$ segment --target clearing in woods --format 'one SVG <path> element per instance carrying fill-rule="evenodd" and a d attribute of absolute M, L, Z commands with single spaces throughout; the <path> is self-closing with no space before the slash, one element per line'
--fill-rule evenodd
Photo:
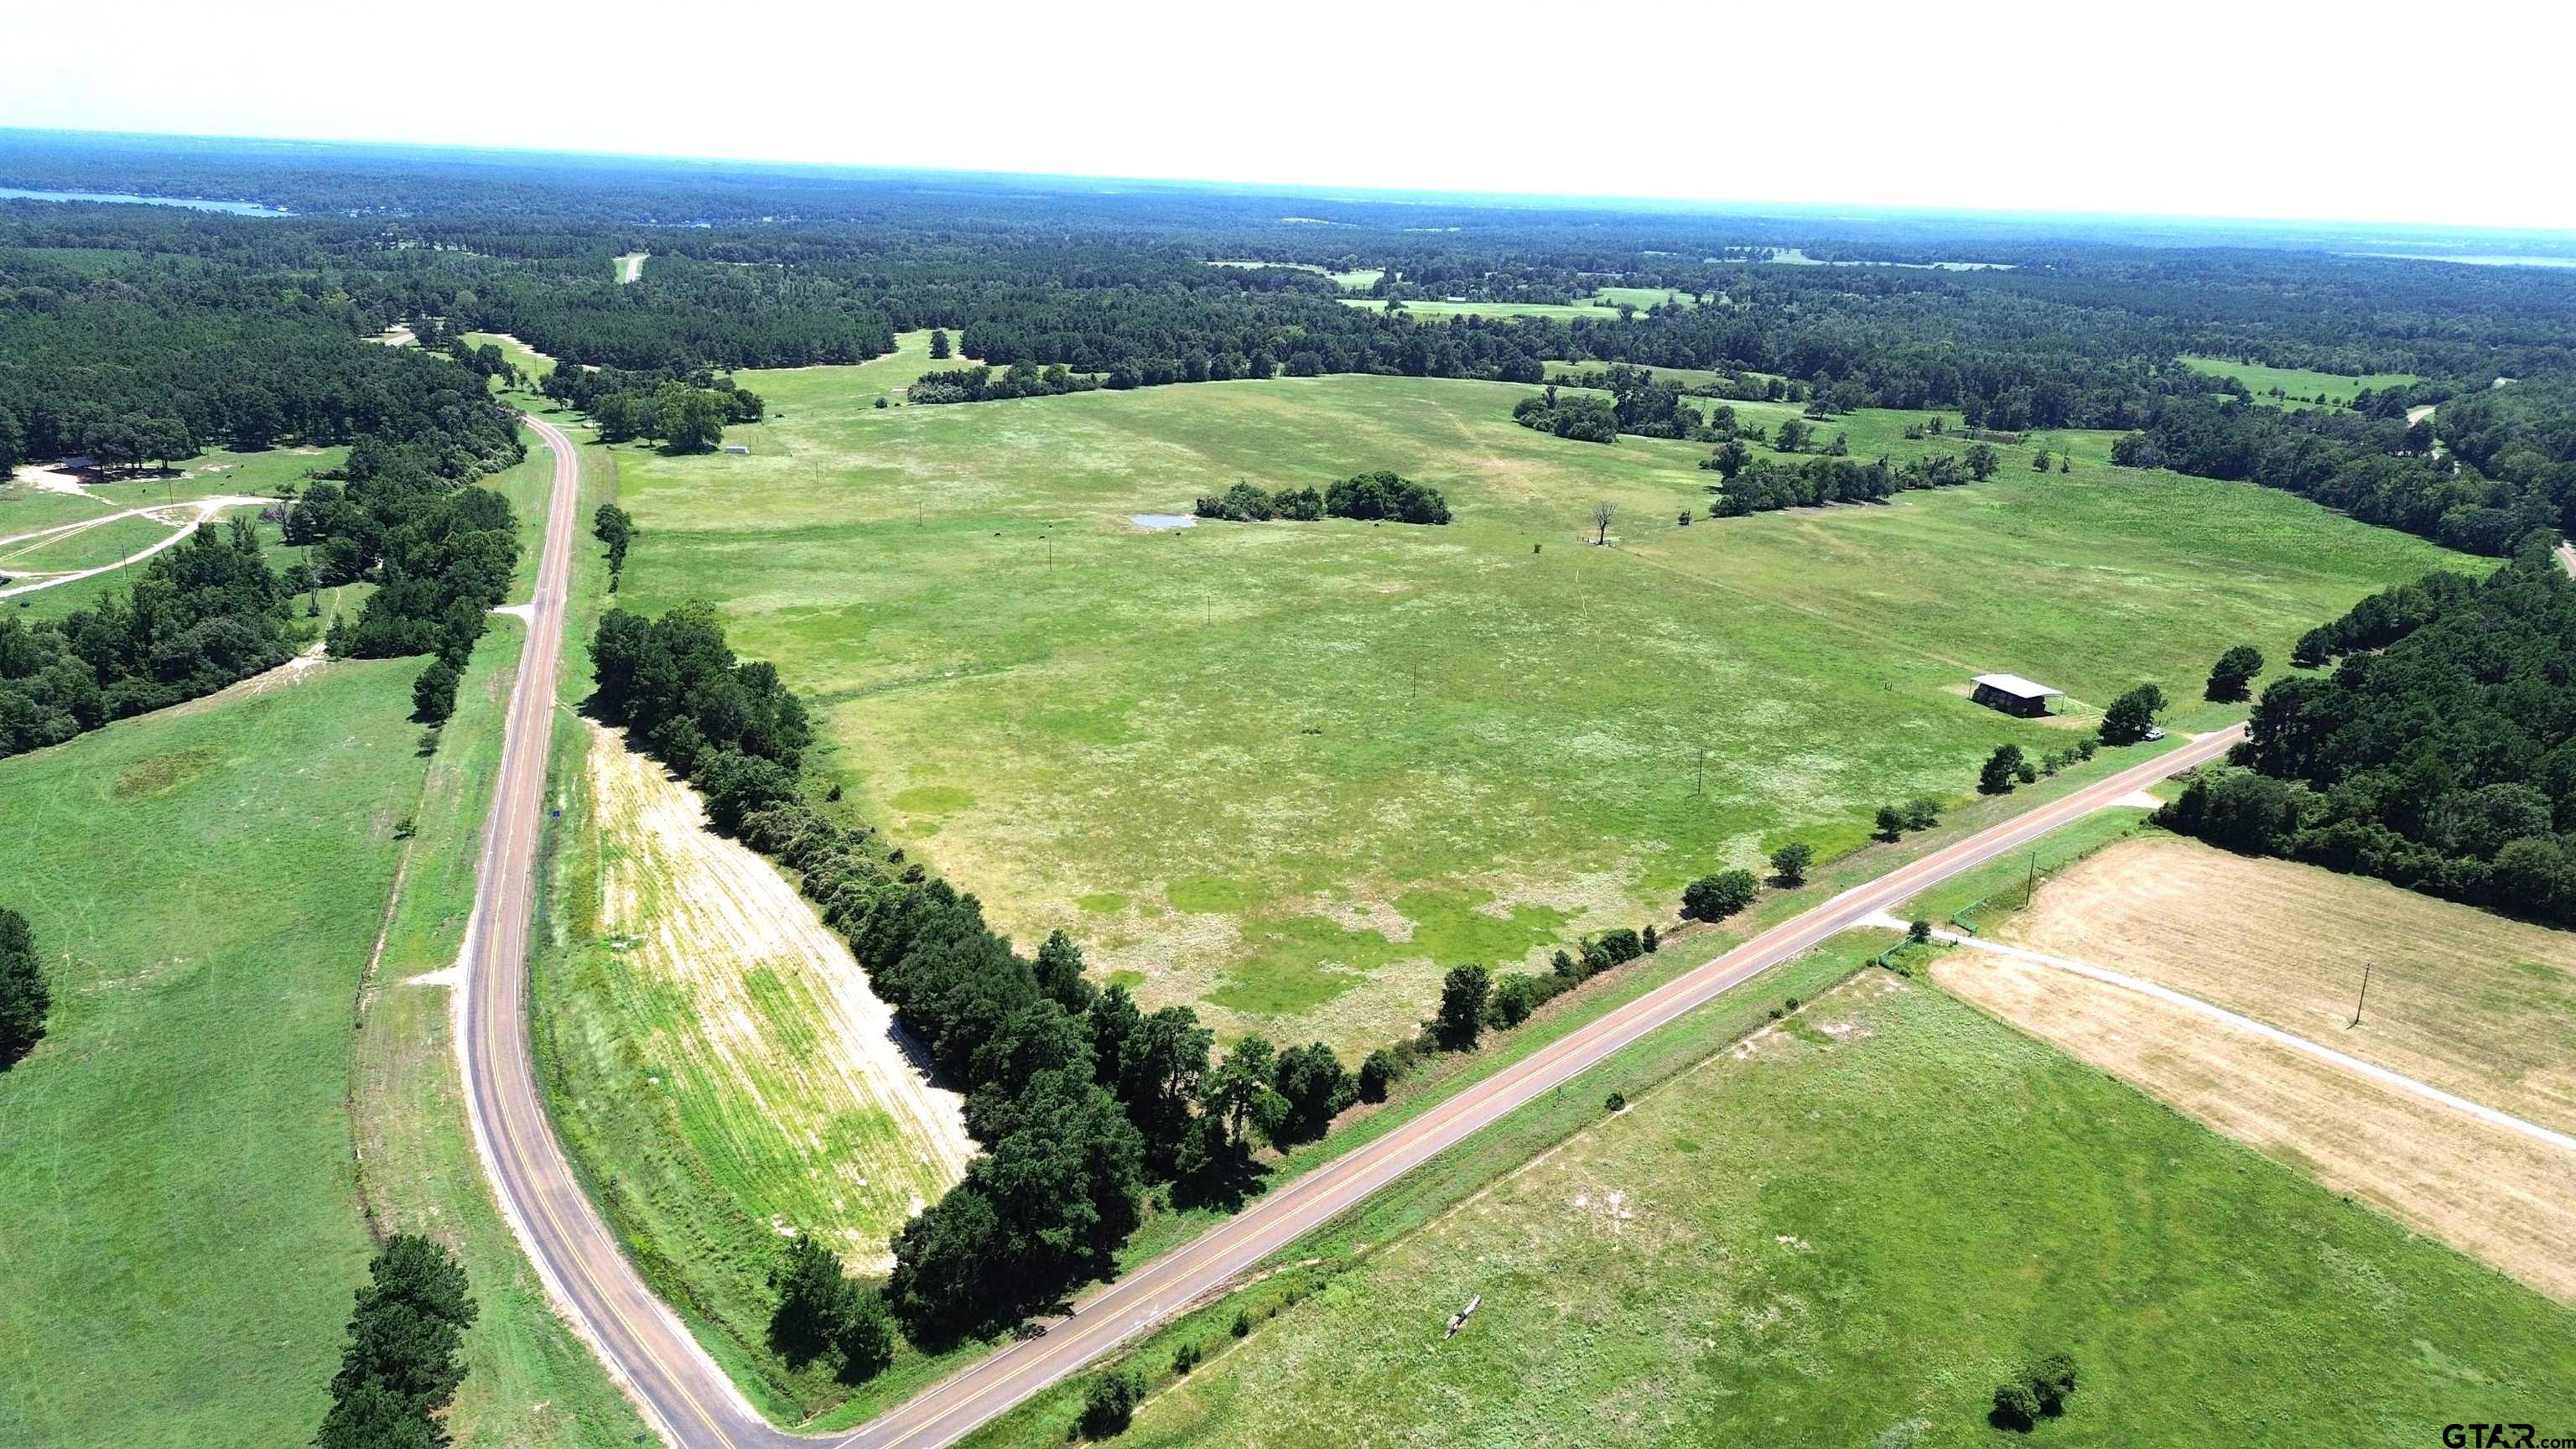
<path fill-rule="evenodd" d="M 909 1217 L 959 1180 L 975 1148 L 964 1127 L 962 1098 L 930 1084 L 846 946 L 769 860 L 708 828 L 699 795 L 611 731 L 592 727 L 584 752 L 587 796 L 566 818 L 579 820 L 568 957 L 548 967 L 542 1015 L 559 1127 L 583 1156 L 623 1234 L 666 1273 L 684 1280 L 682 1300 L 706 1310 L 747 1343 L 757 1343 L 774 1299 L 764 1284 L 786 1232 L 813 1231 L 855 1272 L 878 1274 L 890 1267 L 889 1238 Z"/>
<path fill-rule="evenodd" d="M 927 360 L 907 351 L 862 367 L 743 373 L 771 420 L 726 433 L 752 454 L 669 457 L 621 446 L 622 499 L 652 541 L 629 564 L 623 602 L 651 612 L 696 596 L 719 603 L 738 652 L 771 660 L 814 705 L 833 771 L 892 838 L 983 899 L 998 928 L 1026 943 L 1062 927 L 1151 1006 L 1192 1001 L 1219 1027 L 1364 1051 L 1417 1022 L 1447 965 L 1539 961 L 1578 932 L 1665 917 L 1686 880 L 1801 838 L 1829 857 L 1864 842 L 1881 802 L 1969 795 L 1980 758 L 2007 739 L 2038 756 L 2073 744 L 2094 708 L 2141 679 L 2162 679 L 2183 729 L 2217 725 L 2240 711 L 2191 703 L 2219 642 L 2244 638 L 2279 658 L 2300 632 L 2387 583 L 2474 561 L 2263 488 L 2108 467 L 2109 434 L 2042 435 L 2074 470 L 2037 474 L 2019 452 L 1987 483 L 1859 506 L 1712 521 L 1701 444 L 1632 438 L 1591 446 L 1515 426 L 1509 410 L 1534 388 L 1471 381 L 1357 376 L 1209 384 L 963 405 L 872 407 Z M 1240 479 L 1279 489 L 1386 467 L 1445 490 L 1454 524 L 1224 523 L 1151 533 L 1131 515 L 1176 512 Z M 2018 722 L 1968 701 L 1968 675 L 1992 668 L 2025 673 L 2070 691 L 2073 718 Z M 1874 411 L 1834 420 L 1857 456 L 1958 453 L 1964 440 L 1902 436 L 1918 415 Z M 1615 504 L 1612 549 L 1578 543 L 1595 500 Z M 1797 408 L 1738 403 L 1738 416 L 1768 427 Z"/>
<path fill-rule="evenodd" d="M 2330 407 L 2347 407 L 2360 390 L 2378 391 L 2416 381 L 2415 375 L 2398 373 L 2351 376 L 2297 368 L 2274 367 L 2213 357 L 2187 354 L 2181 360 L 2194 371 L 2218 378 L 2234 377 L 2251 389 L 2255 403 L 2293 408 L 2316 405 L 2313 400 L 2322 393 Z M 2270 394 L 2275 386 L 2288 396 L 2277 399 Z"/>
<path fill-rule="evenodd" d="M 1143 1446 L 1572 1443 L 1623 1445 L 1765 1442 L 1786 1422 L 1812 1443 L 1991 1446 L 1990 1387 L 2039 1355 L 2071 1353 L 2083 1377 L 2057 1433 L 2098 1443 L 2263 1440 L 2282 1422 L 2337 1442 L 2405 1442 L 2425 1424 L 2488 1418 L 2527 1421 L 2559 1403 L 2576 1373 L 2576 1315 L 2209 1132 L 2114 1081 L 1912 979 L 1868 971 L 1583 1132 L 1439 1219 L 1387 1243 L 1235 1341 L 1222 1305 L 1191 1336 L 1209 1360 L 1148 1402 L 1121 1443 Z M 1060 1442 L 1062 1429 L 1025 1416 L 994 1442 Z M 1475 1293 L 1483 1304 L 1455 1339 L 1442 1341 L 1443 1322 Z M 1169 1334 L 1145 1368 L 1164 1380 Z"/>

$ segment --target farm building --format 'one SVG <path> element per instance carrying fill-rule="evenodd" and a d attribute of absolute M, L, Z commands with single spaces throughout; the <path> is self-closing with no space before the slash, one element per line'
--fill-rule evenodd
<path fill-rule="evenodd" d="M 2039 717 L 2048 714 L 2046 702 L 2049 697 L 2062 695 L 2062 691 L 2013 674 L 1992 673 L 1974 676 L 1972 698 L 1977 703 L 2018 717 Z"/>

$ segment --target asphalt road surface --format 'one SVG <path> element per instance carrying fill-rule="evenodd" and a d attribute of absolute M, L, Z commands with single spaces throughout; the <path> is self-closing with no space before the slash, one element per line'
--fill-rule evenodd
<path fill-rule="evenodd" d="M 578 523 L 579 462 L 568 438 L 533 416 L 527 422 L 555 452 L 555 467 L 528 641 L 510 705 L 503 760 L 479 867 L 460 1044 L 475 1139 L 504 1210 L 553 1297 L 670 1442 L 691 1449 L 923 1449 L 946 1444 L 1191 1305 L 1430 1158 L 1717 995 L 1951 876 L 2002 856 L 2168 775 L 2215 758 L 2242 735 L 2241 726 L 2201 738 L 1907 864 L 1776 926 L 1478 1082 L 1383 1136 L 1278 1188 L 1203 1235 L 1079 1300 L 1073 1313 L 969 1365 L 857 1430 L 829 1436 L 799 1435 L 767 1424 L 639 1277 L 578 1185 L 543 1111 L 528 1045 L 526 959 L 570 558 Z"/>

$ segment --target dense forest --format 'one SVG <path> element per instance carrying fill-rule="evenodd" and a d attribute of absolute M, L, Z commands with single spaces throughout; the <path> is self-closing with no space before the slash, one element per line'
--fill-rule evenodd
<path fill-rule="evenodd" d="M 2482 582 L 2444 573 L 2372 597 L 2301 643 L 2302 663 L 2342 660 L 2329 677 L 2286 677 L 2264 689 L 2232 768 L 2197 780 L 2158 816 L 2164 824 L 2238 850 L 2280 854 L 2342 870 L 2373 875 L 2435 895 L 2576 925 L 2576 676 L 2576 585 L 2537 543 Z"/>

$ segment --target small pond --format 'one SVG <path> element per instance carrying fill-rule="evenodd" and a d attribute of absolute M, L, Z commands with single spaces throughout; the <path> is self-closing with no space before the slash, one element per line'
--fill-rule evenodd
<path fill-rule="evenodd" d="M 1137 526 L 1151 530 L 1164 530 L 1194 527 L 1199 520 L 1194 514 L 1140 513 L 1131 516 L 1131 521 Z"/>

